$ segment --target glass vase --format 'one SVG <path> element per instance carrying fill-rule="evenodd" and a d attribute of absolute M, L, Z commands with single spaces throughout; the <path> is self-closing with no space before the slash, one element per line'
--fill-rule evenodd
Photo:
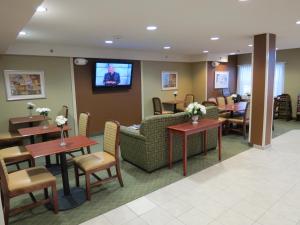
<path fill-rule="evenodd" d="M 197 124 L 198 124 L 199 115 L 193 115 L 192 118 L 192 124 L 196 125 Z"/>
<path fill-rule="evenodd" d="M 32 118 L 32 110 L 33 109 L 29 108 L 29 118 Z"/>
<path fill-rule="evenodd" d="M 61 128 L 61 139 L 60 146 L 65 146 L 66 144 L 65 140 L 64 139 L 64 130 L 62 125 Z"/>

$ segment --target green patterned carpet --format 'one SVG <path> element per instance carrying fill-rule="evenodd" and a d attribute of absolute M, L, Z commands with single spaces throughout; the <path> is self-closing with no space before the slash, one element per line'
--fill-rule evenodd
<path fill-rule="evenodd" d="M 34 225 L 38 224 L 49 225 L 76 225 L 101 214 L 158 189 L 183 178 L 182 173 L 182 163 L 180 162 L 175 164 L 172 170 L 165 168 L 159 170 L 152 173 L 147 173 L 126 162 L 122 161 L 121 163 L 124 186 L 122 189 L 117 182 L 111 182 L 101 187 L 92 189 L 92 200 L 74 209 L 68 211 L 60 212 L 56 215 L 42 206 L 22 213 L 10 218 L 10 224 L 17 225 Z M 247 143 L 240 135 L 227 135 L 223 137 L 222 159 L 225 160 L 250 148 Z M 193 157 L 188 160 L 188 174 L 190 175 L 217 163 L 217 150 L 209 151 L 206 156 L 200 155 Z M 274 136 L 277 136 L 290 130 L 295 129 L 300 129 L 300 122 L 292 121 L 288 122 L 281 120 L 275 120 L 275 127 Z M 31 200 L 28 195 L 13 199 L 12 206 L 22 204 Z M 75 186 L 73 168 L 69 167 L 70 187 Z M 93 148 L 93 151 L 102 150 L 102 141 L 101 136 L 94 137 L 100 144 Z M 59 174 L 57 177 L 58 188 L 61 188 L 61 178 Z M 45 161 L 41 160 L 36 163 L 39 165 L 43 165 Z M 81 184 L 84 184 L 84 178 L 81 178 Z M 35 196 L 41 197 L 41 193 Z"/>

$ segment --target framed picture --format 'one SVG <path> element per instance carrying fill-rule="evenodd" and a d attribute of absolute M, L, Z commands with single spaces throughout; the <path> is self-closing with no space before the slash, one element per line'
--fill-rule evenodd
<path fill-rule="evenodd" d="M 162 89 L 163 90 L 171 90 L 178 89 L 178 74 L 177 72 L 163 71 L 161 75 Z"/>
<path fill-rule="evenodd" d="M 215 89 L 219 89 L 228 88 L 229 86 L 229 72 L 227 71 L 215 71 Z"/>
<path fill-rule="evenodd" d="M 45 92 L 45 87 L 44 72 L 42 71 L 36 71 L 14 70 L 4 70 L 5 85 L 6 87 L 7 100 L 14 100 L 31 99 L 44 98 L 46 97 Z"/>

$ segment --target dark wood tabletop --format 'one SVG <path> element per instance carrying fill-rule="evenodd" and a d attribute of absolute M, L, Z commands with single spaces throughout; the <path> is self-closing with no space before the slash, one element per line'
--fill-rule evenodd
<path fill-rule="evenodd" d="M 57 125 L 51 124 L 53 125 L 43 126 L 37 126 L 33 127 L 23 128 L 18 129 L 18 131 L 22 136 L 27 137 L 25 136 L 41 135 L 51 133 L 56 133 L 61 131 L 61 128 L 56 126 Z M 63 129 L 64 131 L 71 130 L 71 127 L 67 125 L 64 125 Z"/>
<path fill-rule="evenodd" d="M 25 148 L 29 151 L 33 158 L 36 158 L 44 156 L 56 154 L 82 148 L 82 147 L 86 147 L 97 144 L 97 142 L 85 136 L 71 136 L 73 137 L 65 138 L 66 145 L 64 146 L 60 146 L 60 139 L 49 141 L 34 144 L 26 145 Z"/>
<path fill-rule="evenodd" d="M 248 102 L 238 102 L 238 103 L 223 105 L 225 106 L 218 106 L 218 109 L 221 111 L 229 111 L 234 112 L 245 111 L 247 103 Z"/>
<path fill-rule="evenodd" d="M 193 124 L 190 122 L 179 124 L 167 127 L 170 130 L 181 132 L 188 132 L 186 133 L 195 132 L 199 132 L 203 130 L 206 130 L 212 127 L 217 127 L 222 123 L 217 119 L 208 119 L 204 118 L 206 119 L 200 119 L 198 122 L 198 124 Z"/>
<path fill-rule="evenodd" d="M 14 125 L 17 124 L 31 123 L 36 122 L 40 122 L 52 119 L 46 116 L 38 115 L 32 115 L 34 116 L 19 117 L 11 118 L 9 119 L 10 123 Z"/>
<path fill-rule="evenodd" d="M 182 100 L 167 100 L 162 102 L 164 104 L 172 104 L 170 105 L 176 104 L 180 104 L 185 102 Z"/>

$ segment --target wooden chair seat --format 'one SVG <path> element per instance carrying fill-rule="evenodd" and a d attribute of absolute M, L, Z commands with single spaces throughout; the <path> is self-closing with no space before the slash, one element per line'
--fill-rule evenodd
<path fill-rule="evenodd" d="M 0 148 L 5 148 L 11 146 L 17 145 L 21 145 L 23 137 L 18 133 L 12 132 L 1 132 L 0 135 Z"/>
<path fill-rule="evenodd" d="M 22 170 L 11 173 L 8 174 L 8 188 L 10 196 L 10 197 L 14 196 L 19 193 L 25 193 L 29 191 L 30 190 L 37 190 L 50 186 L 51 184 L 56 182 L 56 178 L 45 168 L 41 167 L 33 167 L 26 169 Z"/>
<path fill-rule="evenodd" d="M 243 121 L 243 117 L 237 117 L 233 118 L 229 118 L 226 120 L 230 123 L 243 124 L 244 120 Z"/>
<path fill-rule="evenodd" d="M 228 118 L 220 117 L 217 119 L 221 122 L 222 122 L 223 125 L 227 120 L 227 119 Z"/>
<path fill-rule="evenodd" d="M 97 153 L 93 153 L 80 156 L 73 158 L 73 160 L 79 168 L 85 172 L 89 172 L 94 170 L 98 170 L 98 169 L 110 167 L 116 164 L 116 162 L 115 157 L 110 154 L 106 152 L 95 152 Z"/>
<path fill-rule="evenodd" d="M 33 159 L 30 153 L 22 146 L 15 146 L 11 147 L 3 149 L 0 150 L 0 158 L 2 158 L 4 159 L 6 163 L 10 164 L 19 162 L 24 161 L 30 160 L 32 161 Z"/>

